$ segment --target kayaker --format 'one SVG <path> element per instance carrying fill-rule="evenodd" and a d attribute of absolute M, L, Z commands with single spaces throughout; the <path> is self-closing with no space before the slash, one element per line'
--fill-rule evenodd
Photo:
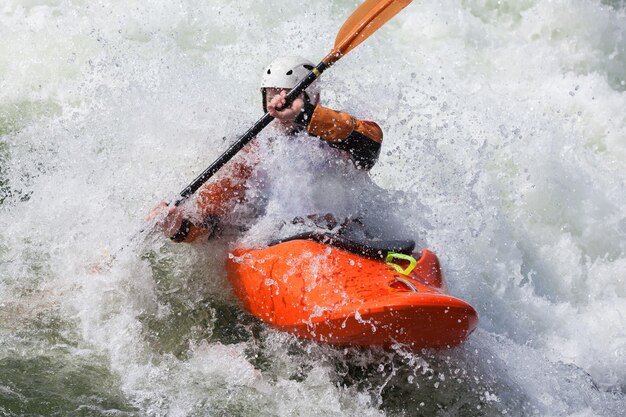
<path fill-rule="evenodd" d="M 372 168 L 379 156 L 383 134 L 379 126 L 374 122 L 360 120 L 344 112 L 333 110 L 319 105 L 320 91 L 317 81 L 310 86 L 288 107 L 283 109 L 287 92 L 291 89 L 313 69 L 313 63 L 301 57 L 288 56 L 275 59 L 265 70 L 262 78 L 261 89 L 263 109 L 276 119 L 272 125 L 276 135 L 292 138 L 308 137 L 305 142 L 293 140 L 292 154 L 310 146 L 313 140 L 316 145 L 333 150 L 323 155 L 326 167 L 342 164 L 353 171 L 367 172 Z M 260 144 L 258 136 L 222 169 L 214 178 L 203 185 L 191 200 L 178 207 L 169 207 L 164 201 L 152 209 L 150 217 L 157 217 L 157 226 L 175 242 L 190 242 L 203 235 L 211 235 L 219 221 L 232 212 L 239 205 L 251 199 L 252 178 L 257 178 L 257 183 L 263 183 L 254 172 L 258 169 L 261 150 L 277 146 L 275 141 Z M 346 175 L 334 173 L 335 177 Z"/>

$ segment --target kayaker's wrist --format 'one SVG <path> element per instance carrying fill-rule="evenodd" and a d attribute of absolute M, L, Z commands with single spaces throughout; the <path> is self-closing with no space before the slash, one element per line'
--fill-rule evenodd
<path fill-rule="evenodd" d="M 193 226 L 194 226 L 192 222 L 186 219 L 183 219 L 179 228 L 177 232 L 171 236 L 170 237 L 171 240 L 175 242 L 181 242 L 185 241 L 189 234 Z"/>
<path fill-rule="evenodd" d="M 200 223 L 194 222 L 184 218 L 179 229 L 174 235 L 170 236 L 171 240 L 178 243 L 183 242 L 191 242 L 200 236 L 208 235 L 208 239 L 216 235 L 221 231 L 219 216 L 209 215 Z"/>

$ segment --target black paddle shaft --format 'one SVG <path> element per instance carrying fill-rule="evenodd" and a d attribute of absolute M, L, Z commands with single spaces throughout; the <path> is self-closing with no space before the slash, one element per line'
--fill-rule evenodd
<path fill-rule="evenodd" d="M 215 161 L 206 169 L 184 189 L 180 192 L 179 197 L 169 205 L 178 206 L 190 196 L 195 193 L 198 189 L 229 161 L 275 118 L 266 112 L 257 122 L 234 143 Z M 288 93 L 285 99 L 286 102 L 284 107 L 288 107 L 305 89 L 315 81 L 328 66 L 324 62 L 320 62 L 315 68 Z"/>

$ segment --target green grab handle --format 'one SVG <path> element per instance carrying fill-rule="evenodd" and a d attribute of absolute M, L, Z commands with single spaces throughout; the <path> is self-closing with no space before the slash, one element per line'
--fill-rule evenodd
<path fill-rule="evenodd" d="M 396 271 L 403 275 L 407 276 L 413 271 L 417 264 L 417 260 L 410 255 L 400 253 L 392 252 L 388 252 L 385 260 L 387 264 L 391 265 Z M 409 266 L 405 269 L 404 269 L 399 265 L 392 262 L 395 259 L 404 260 L 409 262 Z"/>

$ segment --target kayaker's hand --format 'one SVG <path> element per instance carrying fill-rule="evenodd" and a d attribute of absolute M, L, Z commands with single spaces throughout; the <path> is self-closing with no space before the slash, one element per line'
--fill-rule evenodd
<path fill-rule="evenodd" d="M 287 94 L 287 91 L 282 91 L 273 97 L 267 105 L 267 110 L 270 115 L 278 119 L 285 121 L 294 121 L 298 116 L 301 112 L 304 106 L 304 101 L 301 97 L 296 98 L 290 106 L 284 109 L 278 110 L 278 108 L 282 108 L 285 104 L 285 98 Z"/>
<path fill-rule="evenodd" d="M 162 231 L 166 236 L 171 237 L 175 235 L 180 230 L 183 220 L 183 213 L 177 206 L 169 206 L 166 202 L 162 202 L 152 208 L 146 220 L 155 220 L 155 226 Z"/>

